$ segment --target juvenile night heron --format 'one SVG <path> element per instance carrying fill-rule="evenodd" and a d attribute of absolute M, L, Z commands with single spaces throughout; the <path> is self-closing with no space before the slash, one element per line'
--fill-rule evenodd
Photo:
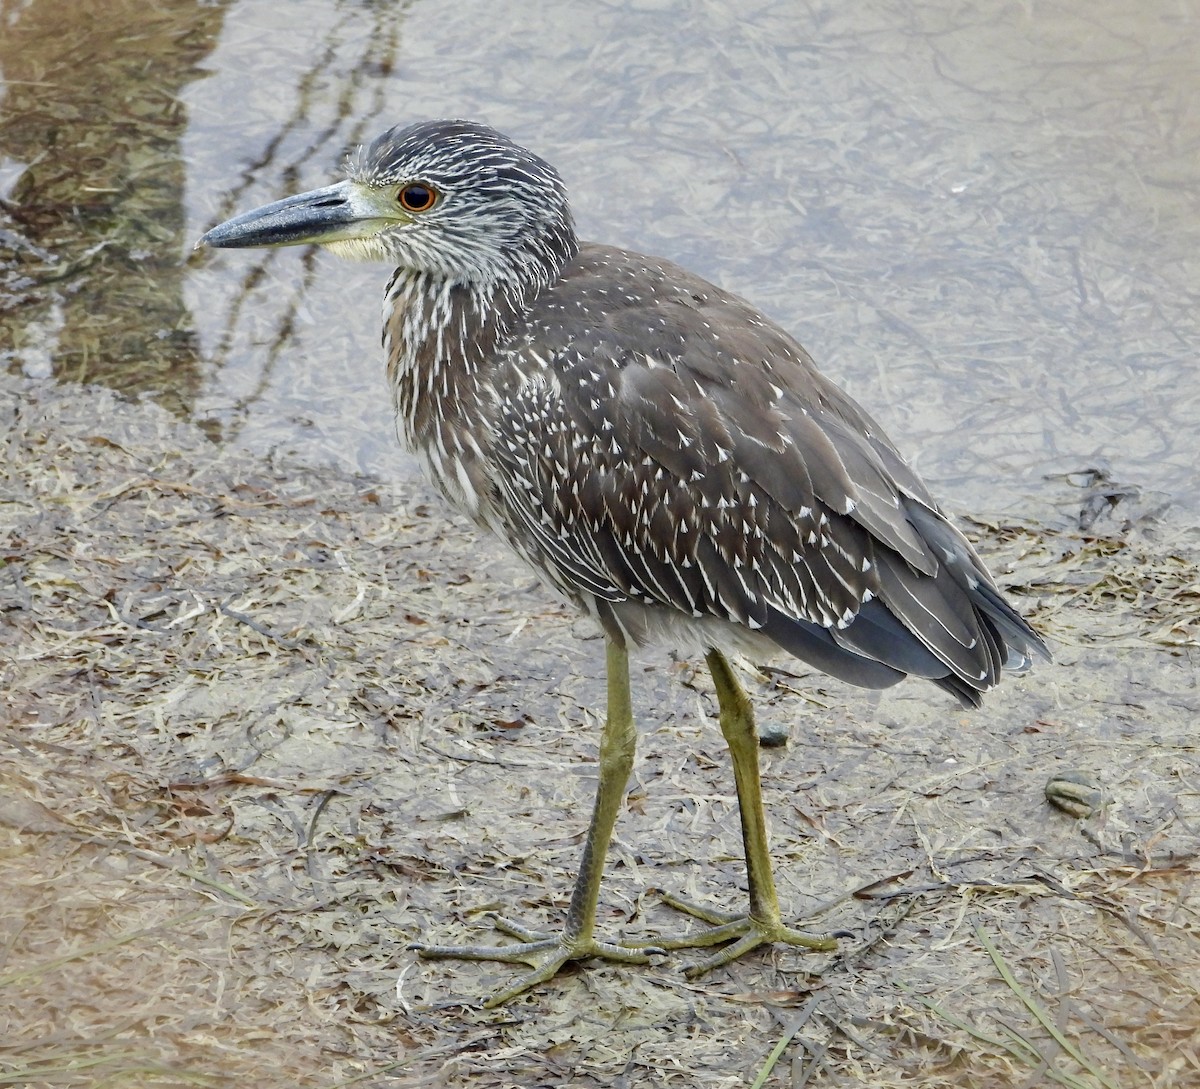
<path fill-rule="evenodd" d="M 692 969 L 706 971 L 769 941 L 827 951 L 835 941 L 789 928 L 781 919 L 768 850 L 751 705 L 725 655 L 731 649 L 759 658 L 782 650 L 850 684 L 883 689 L 910 675 L 927 678 L 970 707 L 1009 670 L 1047 653 L 1040 638 L 1004 599 L 981 561 L 872 418 L 819 372 L 801 345 L 744 301 L 665 261 L 577 239 L 563 181 L 552 165 L 487 126 L 465 121 L 436 121 L 391 129 L 353 159 L 347 180 L 248 212 L 210 230 L 199 243 L 219 248 L 319 243 L 347 256 L 387 260 L 396 266 L 385 293 L 383 346 L 402 438 L 448 501 L 511 546 L 545 581 L 598 622 L 606 637 L 608 701 L 594 811 L 563 931 L 546 937 L 500 922 L 520 943 L 503 946 L 423 946 L 423 954 L 527 963 L 533 970 L 488 1001 L 493 1006 L 552 976 L 569 960 L 596 957 L 642 963 L 648 949 L 600 941 L 592 934 L 603 865 L 635 754 L 626 647 L 660 641 L 684 652 L 703 651 L 715 681 L 720 725 L 731 752 L 748 870 L 749 913 L 724 919 L 700 912 L 714 926 L 654 948 L 729 945 Z"/>

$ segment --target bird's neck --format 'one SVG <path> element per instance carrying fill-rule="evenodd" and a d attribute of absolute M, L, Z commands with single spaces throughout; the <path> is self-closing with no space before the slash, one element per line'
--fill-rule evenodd
<path fill-rule="evenodd" d="M 385 293 L 383 339 L 387 373 L 404 442 L 417 453 L 432 437 L 429 429 L 448 418 L 461 416 L 473 403 L 480 370 L 484 368 L 519 313 L 528 306 L 523 299 L 510 297 L 505 292 L 437 277 L 428 273 L 397 269 Z"/>
<path fill-rule="evenodd" d="M 490 404 L 489 388 L 492 371 L 515 324 L 528 312 L 544 285 L 526 283 L 515 291 L 508 279 L 504 285 L 459 282 L 405 269 L 397 269 L 385 293 L 383 344 L 401 443 L 424 463 L 428 475 L 452 503 L 477 518 L 479 500 L 468 477 L 474 470 L 487 440 L 487 424 L 483 416 Z"/>

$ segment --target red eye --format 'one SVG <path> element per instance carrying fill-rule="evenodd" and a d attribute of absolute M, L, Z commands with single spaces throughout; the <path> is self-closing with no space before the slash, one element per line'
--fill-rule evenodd
<path fill-rule="evenodd" d="M 397 199 L 402 208 L 410 212 L 420 212 L 427 211 L 435 205 L 439 195 L 437 191 L 430 186 L 418 183 L 412 183 L 405 186 L 399 191 Z"/>

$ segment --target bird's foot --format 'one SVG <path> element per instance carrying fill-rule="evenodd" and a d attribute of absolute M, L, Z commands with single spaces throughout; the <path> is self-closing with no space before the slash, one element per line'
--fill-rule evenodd
<path fill-rule="evenodd" d="M 684 972 L 688 978 L 695 978 L 713 969 L 729 963 L 761 946 L 778 942 L 813 951 L 830 952 L 837 948 L 837 939 L 831 935 L 813 934 L 786 926 L 776 912 L 766 918 L 722 912 L 664 892 L 661 897 L 667 905 L 709 923 L 709 927 L 687 934 L 655 940 L 654 945 L 660 949 L 706 948 L 728 942 L 732 943 L 711 956 L 685 967 Z"/>
<path fill-rule="evenodd" d="M 631 964 L 647 964 L 651 954 L 661 954 L 663 950 L 657 943 L 636 948 L 596 940 L 589 935 L 573 935 L 565 931 L 559 935 L 532 931 L 499 915 L 490 914 L 489 919 L 498 930 L 518 939 L 518 943 L 505 946 L 473 945 L 452 946 L 432 945 L 416 942 L 407 946 L 424 958 L 496 961 L 526 964 L 534 970 L 518 978 L 514 983 L 486 999 L 483 1006 L 490 1009 L 499 1006 L 525 991 L 551 979 L 570 961 L 596 958 Z"/>

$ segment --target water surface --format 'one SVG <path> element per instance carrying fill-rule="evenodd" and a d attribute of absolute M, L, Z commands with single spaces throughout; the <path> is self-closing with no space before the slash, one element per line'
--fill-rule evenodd
<path fill-rule="evenodd" d="M 4 359 L 31 374 L 108 383 L 202 420 L 214 438 L 394 476 L 412 468 L 395 449 L 378 345 L 378 299 L 387 271 L 307 251 L 190 255 L 190 243 L 218 218 L 336 176 L 345 150 L 395 122 L 452 114 L 488 120 L 553 160 L 568 180 L 584 235 L 670 257 L 750 298 L 799 336 L 816 358 L 874 412 L 952 510 L 1015 514 L 1052 523 L 1076 516 L 1079 484 L 1106 480 L 1193 525 L 1200 516 L 1197 257 L 1200 247 L 1200 23 L 1195 5 L 903 3 L 824 4 L 619 2 L 586 5 L 465 3 L 265 2 L 134 4 L 35 0 L 1 5 L 0 182 L 8 256 L 3 259 Z"/>

